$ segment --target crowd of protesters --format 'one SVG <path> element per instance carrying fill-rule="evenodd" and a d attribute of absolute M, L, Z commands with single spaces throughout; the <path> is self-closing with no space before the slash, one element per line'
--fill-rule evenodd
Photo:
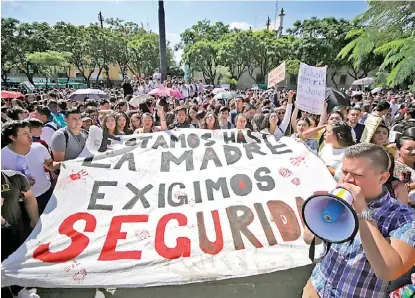
<path fill-rule="evenodd" d="M 132 97 L 143 95 L 162 85 L 157 79 L 125 81 L 120 88 L 104 89 L 109 98 L 98 100 L 86 98 L 82 101 L 69 100 L 68 96 L 72 90 L 38 90 L 21 98 L 2 99 L 2 260 L 12 253 L 23 242 L 42 214 L 53 192 L 61 162 L 77 158 L 85 147 L 89 129 L 93 125 L 100 127 L 109 136 L 149 133 L 176 128 L 221 129 L 251 130 L 280 137 L 285 136 L 292 137 L 302 142 L 325 163 L 329 171 L 339 183 L 346 183 L 345 176 L 351 181 L 360 181 L 365 174 L 347 168 L 346 160 L 351 157 L 356 147 L 363 152 L 359 157 L 379 154 L 380 147 L 388 159 L 379 157 L 378 163 L 383 163 L 381 184 L 382 196 L 394 202 L 390 208 L 399 208 L 410 215 L 401 218 L 405 231 L 396 225 L 378 226 L 384 237 L 394 237 L 409 245 L 413 250 L 407 250 L 402 262 L 412 262 L 411 268 L 401 267 L 409 270 L 387 277 L 398 280 L 398 284 L 391 284 L 379 277 L 370 258 L 362 257 L 363 252 L 356 251 L 353 257 L 356 265 L 369 262 L 368 272 L 357 272 L 356 280 L 371 281 L 366 284 L 357 282 L 353 287 L 356 294 L 324 295 L 320 281 L 326 268 L 323 259 L 318 272 L 313 275 L 303 297 L 378 297 L 384 297 L 387 292 L 411 283 L 411 275 L 415 258 L 415 230 L 415 218 L 413 210 L 415 203 L 415 95 L 406 90 L 381 90 L 374 94 L 369 91 L 346 91 L 351 98 L 349 106 L 337 106 L 330 110 L 326 106 L 323 115 L 312 115 L 299 109 L 295 101 L 295 92 L 286 90 L 238 90 L 233 98 L 217 99 L 201 81 L 188 83 L 179 79 L 165 82 L 164 86 L 180 91 L 184 98 L 164 97 L 151 99 L 136 106 L 130 104 Z M 10 292 L 17 297 L 39 297 L 34 293 L 19 287 L 10 287 Z M 378 121 L 375 127 L 365 127 L 366 122 L 375 116 Z M 326 257 L 334 258 L 339 256 L 329 251 Z M 342 286 L 348 286 L 346 280 Z M 365 279 L 358 279 L 365 274 Z"/>

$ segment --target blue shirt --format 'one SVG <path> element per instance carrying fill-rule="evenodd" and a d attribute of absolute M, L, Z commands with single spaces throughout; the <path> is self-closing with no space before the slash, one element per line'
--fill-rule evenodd
<path fill-rule="evenodd" d="M 323 298 L 351 297 L 356 298 L 383 298 L 388 296 L 387 291 L 388 282 L 382 280 L 377 278 L 367 258 L 363 248 L 359 232 L 353 241 L 339 244 L 332 244 L 326 256 L 317 264 L 312 273 L 311 277 L 311 281 L 317 293 Z M 395 238 L 407 243 L 415 248 L 415 211 L 409 207 L 390 197 L 389 193 L 387 190 L 379 199 L 369 202 L 368 207 L 374 211 L 374 217 L 380 232 L 386 238 Z"/>

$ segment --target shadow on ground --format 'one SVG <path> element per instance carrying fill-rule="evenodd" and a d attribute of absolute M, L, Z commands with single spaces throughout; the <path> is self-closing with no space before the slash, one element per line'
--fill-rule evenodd
<path fill-rule="evenodd" d="M 211 298 L 213 297 L 218 298 L 222 297 L 231 298 L 251 298 L 255 297 L 262 298 L 294 298 L 301 297 L 302 290 L 311 273 L 312 265 L 301 267 L 273 273 L 242 278 L 232 279 L 203 283 L 174 286 L 128 289 L 117 289 L 113 295 L 103 289 L 99 289 L 98 294 L 96 289 L 43 289 L 39 288 L 37 293 L 43 298 L 127 298 L 134 297 L 157 298 Z"/>

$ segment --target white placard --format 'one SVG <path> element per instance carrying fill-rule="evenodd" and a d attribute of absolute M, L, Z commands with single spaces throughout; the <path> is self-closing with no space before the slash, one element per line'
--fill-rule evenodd
<path fill-rule="evenodd" d="M 323 113 L 324 108 L 326 85 L 326 77 L 327 67 L 316 67 L 301 63 L 299 72 L 298 77 L 297 89 L 296 104 L 300 110 L 306 111 L 313 114 L 320 115 Z"/>

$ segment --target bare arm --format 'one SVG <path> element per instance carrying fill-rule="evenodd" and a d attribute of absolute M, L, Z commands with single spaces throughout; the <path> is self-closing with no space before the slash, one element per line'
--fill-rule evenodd
<path fill-rule="evenodd" d="M 326 124 L 328 116 L 327 111 L 328 105 L 326 102 L 324 105 L 324 110 L 320 118 L 320 121 L 318 125 L 319 127 L 324 125 L 325 124 Z"/>
<path fill-rule="evenodd" d="M 298 111 L 299 111 L 298 106 L 295 106 L 294 110 L 291 117 L 291 123 L 294 133 L 297 133 L 297 121 L 298 123 L 297 119 Z"/>
<path fill-rule="evenodd" d="M 55 170 L 59 169 L 60 165 L 61 165 L 61 161 L 54 161 L 52 160 L 54 159 L 50 158 L 46 160 L 45 159 L 44 166 L 51 171 L 55 171 Z"/>
<path fill-rule="evenodd" d="M 30 224 L 32 228 L 35 226 L 39 219 L 38 206 L 36 198 L 32 190 L 28 190 L 30 191 L 24 192 L 23 191 L 25 208 L 27 212 L 30 219 Z"/>
<path fill-rule="evenodd" d="M 314 127 L 316 128 L 311 128 L 305 131 L 299 135 L 300 138 L 305 139 L 311 138 L 315 133 L 326 127 L 326 125 L 322 125 L 324 126 Z"/>
<path fill-rule="evenodd" d="M 61 152 L 53 151 L 52 149 L 52 153 L 55 161 L 58 162 L 64 161 L 65 152 Z"/>
<path fill-rule="evenodd" d="M 410 204 L 409 203 L 409 200 L 408 191 L 406 187 L 402 182 L 398 181 L 394 182 L 396 183 L 394 187 L 395 196 L 397 199 L 399 201 L 406 205 Z"/>
<path fill-rule="evenodd" d="M 160 127 L 162 131 L 168 130 L 168 129 L 165 117 L 164 108 L 162 106 L 158 106 L 157 109 L 158 114 L 160 118 L 160 123 L 161 127 Z"/>
<path fill-rule="evenodd" d="M 415 264 L 415 248 L 403 241 L 395 238 L 390 238 L 390 242 L 384 238 L 374 221 L 359 220 L 359 226 L 360 235 L 364 251 L 377 277 L 385 281 L 390 281 L 398 278 L 408 271 Z M 415 228 L 414 224 L 412 223 L 413 228 Z"/>

